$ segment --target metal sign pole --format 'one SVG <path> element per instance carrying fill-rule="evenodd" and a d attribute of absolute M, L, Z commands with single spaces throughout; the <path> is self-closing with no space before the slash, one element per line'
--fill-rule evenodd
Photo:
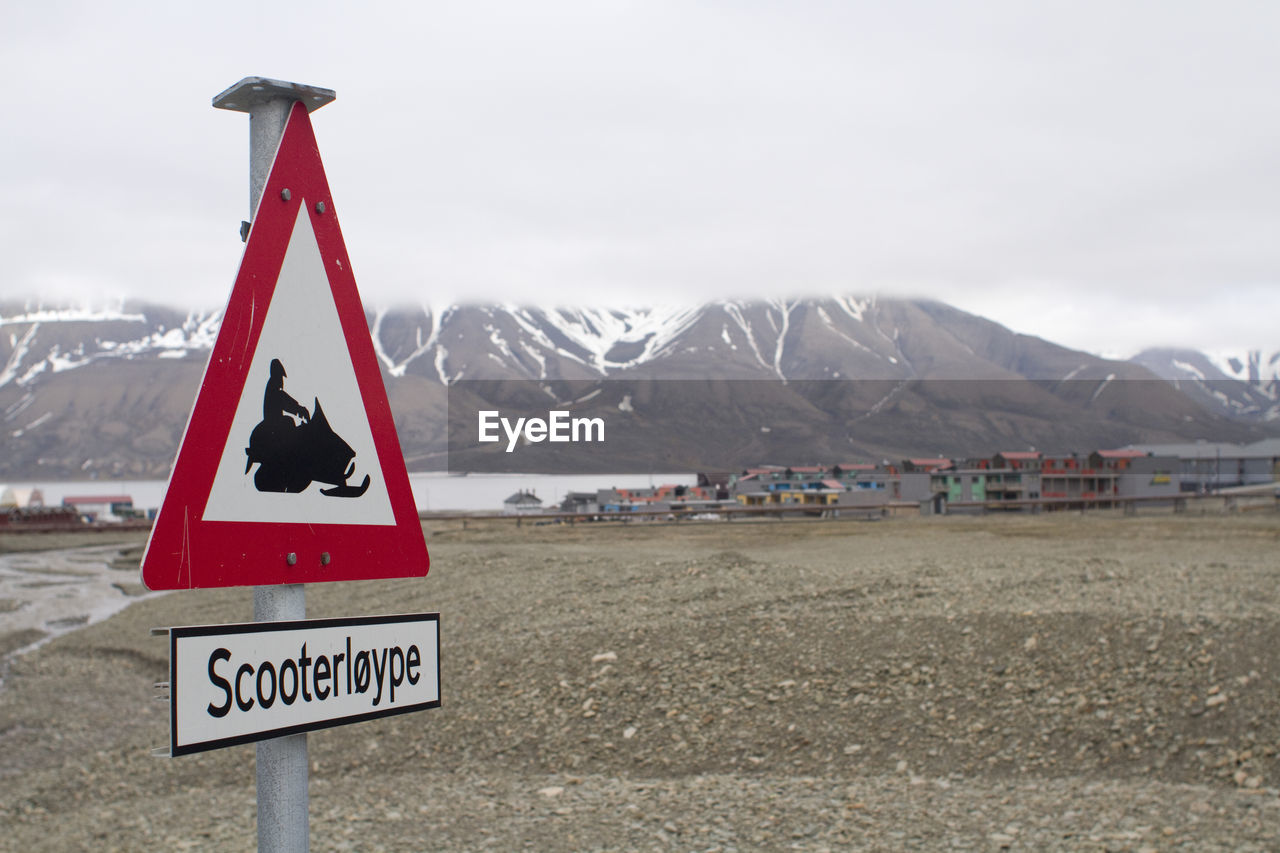
<path fill-rule="evenodd" d="M 258 849 L 264 853 L 304 853 L 309 850 L 309 822 L 308 799 L 309 770 L 306 732 L 259 742 L 257 746 L 257 803 Z M 293 103 L 302 100 L 310 112 L 334 100 L 336 94 L 331 90 L 249 76 L 214 98 L 213 107 L 249 113 L 250 122 L 250 217 L 255 214 Z M 301 620 L 306 618 L 305 584 L 254 587 L 254 620 L 260 622 Z M 247 229 L 242 227 L 242 240 L 247 236 Z M 284 560 L 295 555 L 280 555 Z"/>
<path fill-rule="evenodd" d="M 259 853 L 306 853 L 309 849 L 309 772 L 307 734 L 305 732 L 257 742 L 256 749 L 257 833 Z M 292 621 L 305 618 L 305 584 L 254 587 L 254 622 Z"/>

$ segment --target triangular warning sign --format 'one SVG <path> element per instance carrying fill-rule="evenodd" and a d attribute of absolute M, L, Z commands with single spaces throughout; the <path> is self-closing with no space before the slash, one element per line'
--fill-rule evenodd
<path fill-rule="evenodd" d="M 242 261 L 142 564 L 142 581 L 151 590 L 302 583 L 426 575 L 429 559 L 384 386 L 307 112 L 298 102 L 291 111 L 249 235 Z"/>

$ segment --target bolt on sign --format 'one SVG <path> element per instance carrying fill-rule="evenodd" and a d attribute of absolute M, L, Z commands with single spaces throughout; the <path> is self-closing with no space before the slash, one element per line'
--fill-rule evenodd
<path fill-rule="evenodd" d="M 142 563 L 142 581 L 151 590 L 289 584 L 426 575 L 429 559 L 378 363 L 306 107 L 299 101 L 292 106 L 248 236 L 244 254 Z"/>

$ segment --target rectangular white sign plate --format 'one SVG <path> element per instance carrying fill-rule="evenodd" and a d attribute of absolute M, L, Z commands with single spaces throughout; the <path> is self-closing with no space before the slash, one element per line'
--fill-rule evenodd
<path fill-rule="evenodd" d="M 178 627 L 170 629 L 170 755 L 177 756 L 440 706 L 439 663 L 439 614 L 413 614 L 261 623 Z"/>

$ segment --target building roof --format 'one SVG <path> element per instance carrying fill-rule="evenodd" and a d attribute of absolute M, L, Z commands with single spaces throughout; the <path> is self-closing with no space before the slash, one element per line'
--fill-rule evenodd
<path fill-rule="evenodd" d="M 132 497 L 128 495 L 93 495 L 89 496 L 67 496 L 63 498 L 62 505 L 67 506 L 83 504 L 103 504 L 132 503 Z"/>
<path fill-rule="evenodd" d="M 1161 444 L 1134 444 L 1127 447 L 1159 456 L 1174 456 L 1183 459 L 1220 459 L 1263 458 L 1280 456 L 1280 439 L 1266 439 L 1249 445 L 1243 445 L 1227 442 L 1215 442 L 1203 441 Z"/>
<path fill-rule="evenodd" d="M 1251 444 L 1245 445 L 1244 449 L 1252 455 L 1257 455 L 1275 457 L 1280 457 L 1280 438 L 1270 438 L 1258 441 Z"/>
<path fill-rule="evenodd" d="M 543 502 L 535 494 L 521 490 L 513 494 L 504 500 L 504 504 L 526 504 L 535 503 L 540 505 Z"/>
<path fill-rule="evenodd" d="M 1121 449 L 1103 450 L 1097 451 L 1098 456 L 1108 459 L 1129 459 L 1147 456 L 1147 452 L 1133 448 L 1119 448 Z"/>
<path fill-rule="evenodd" d="M 1042 455 L 1037 451 L 1000 451 L 997 455 L 1007 460 L 1038 460 Z"/>

